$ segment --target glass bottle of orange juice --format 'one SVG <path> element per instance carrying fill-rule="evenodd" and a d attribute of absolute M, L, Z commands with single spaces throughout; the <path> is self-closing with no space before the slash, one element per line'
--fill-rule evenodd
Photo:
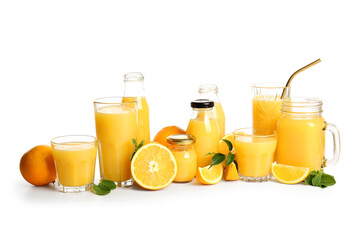
<path fill-rule="evenodd" d="M 197 158 L 196 153 L 194 147 L 195 139 L 193 136 L 186 134 L 176 134 L 174 135 L 170 135 L 167 139 L 167 143 L 169 143 L 169 148 L 173 154 L 175 158 L 177 165 L 177 173 L 174 182 L 187 182 L 192 181 L 196 174 L 197 168 Z"/>
<path fill-rule="evenodd" d="M 225 114 L 221 104 L 218 97 L 218 88 L 216 84 L 203 84 L 199 86 L 199 88 L 198 92 L 200 96 L 200 99 L 209 99 L 213 101 L 214 101 L 214 116 L 217 122 L 218 122 L 220 133 L 220 138 L 224 137 L 225 135 Z"/>
<path fill-rule="evenodd" d="M 144 77 L 142 73 L 136 72 L 133 72 L 124 74 L 124 82 L 125 86 L 123 98 L 123 102 L 131 102 L 135 99 L 137 102 L 138 129 L 138 142 L 141 142 L 143 139 L 147 144 L 150 140 L 149 115 L 149 108 L 147 100 L 145 96 L 144 81 Z"/>
<path fill-rule="evenodd" d="M 335 125 L 326 122 L 322 116 L 322 102 L 320 99 L 312 98 L 288 98 L 283 101 L 282 106 L 282 116 L 279 121 L 278 126 L 278 138 L 276 154 L 277 163 L 293 166 L 303 167 L 307 167 L 311 170 L 318 170 L 327 165 L 333 165 L 338 161 L 340 152 L 340 135 Z M 328 130 L 332 133 L 334 142 L 334 154 L 332 159 L 326 160 L 325 156 L 325 131 Z"/>
<path fill-rule="evenodd" d="M 192 112 L 192 117 L 189 122 L 186 133 L 195 137 L 196 141 L 194 145 L 197 156 L 197 167 L 204 167 L 210 165 L 212 160 L 212 155 L 206 155 L 209 153 L 213 153 L 218 151 L 218 144 L 220 137 L 220 131 L 216 120 L 213 113 L 214 103 L 213 101 L 206 99 L 199 99 L 191 102 Z"/>

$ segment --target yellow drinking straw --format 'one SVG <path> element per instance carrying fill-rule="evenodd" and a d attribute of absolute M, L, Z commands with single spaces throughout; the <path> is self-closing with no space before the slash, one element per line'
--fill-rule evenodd
<path fill-rule="evenodd" d="M 312 66 L 316 65 L 317 63 L 321 62 L 321 59 L 320 58 L 311 63 L 299 69 L 291 75 L 289 79 L 286 84 L 286 87 L 284 88 L 283 93 L 282 91 L 281 99 L 283 99 L 285 95 L 285 90 L 288 88 L 285 88 L 288 87 L 289 87 L 292 80 L 297 74 L 311 67 Z"/>

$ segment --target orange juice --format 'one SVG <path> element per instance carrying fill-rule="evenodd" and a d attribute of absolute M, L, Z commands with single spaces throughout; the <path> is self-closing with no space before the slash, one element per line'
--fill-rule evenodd
<path fill-rule="evenodd" d="M 123 98 L 123 102 L 129 102 L 134 100 L 134 98 L 137 102 L 137 107 L 138 127 L 138 140 L 140 143 L 143 139 L 147 144 L 150 140 L 149 118 L 149 107 L 146 98 L 143 96 L 140 97 L 125 97 Z"/>
<path fill-rule="evenodd" d="M 294 166 L 303 167 L 307 167 L 311 170 L 319 170 L 323 162 L 325 147 L 325 133 L 323 130 L 325 126 L 324 118 L 319 115 L 312 115 L 304 117 L 295 117 L 285 116 L 280 119 L 278 126 L 278 142 L 276 154 L 277 158 L 277 163 Z"/>
<path fill-rule="evenodd" d="M 96 142 L 91 143 L 77 142 L 70 142 L 68 143 L 56 144 L 52 144 L 53 155 L 56 167 L 57 177 L 60 184 L 67 187 L 78 187 L 87 185 L 92 183 L 94 176 L 96 155 L 97 151 Z"/>
<path fill-rule="evenodd" d="M 225 136 L 225 115 L 222 106 L 219 102 L 215 102 L 214 111 L 214 117 L 218 124 L 220 133 L 220 139 Z"/>
<path fill-rule="evenodd" d="M 169 144 L 169 148 L 173 154 L 175 158 L 177 165 L 177 173 L 175 177 L 174 182 L 185 182 L 192 181 L 196 175 L 197 167 L 197 156 L 193 145 L 195 141 L 194 137 L 190 135 L 184 134 L 177 134 L 168 136 L 167 141 Z"/>
<path fill-rule="evenodd" d="M 271 171 L 271 166 L 274 160 L 274 156 L 277 142 L 276 138 L 276 134 L 272 133 L 272 135 L 254 135 L 252 127 L 245 129 L 239 129 L 234 132 L 234 143 L 239 171 L 241 175 L 241 180 L 265 181 L 269 179 Z"/>
<path fill-rule="evenodd" d="M 217 121 L 214 118 L 213 111 L 212 109 L 214 105 L 213 101 L 208 101 L 204 104 L 204 108 L 202 108 L 203 104 L 201 101 L 206 101 L 204 100 L 199 100 L 200 102 L 198 108 L 195 108 L 197 104 L 194 100 L 192 103 L 194 117 L 189 122 L 186 133 L 191 135 L 195 137 L 196 141 L 194 145 L 197 156 L 197 163 L 198 167 L 204 167 L 211 164 L 212 159 L 212 155 L 205 156 L 206 154 L 216 152 L 218 151 L 218 144 L 220 137 L 220 133 Z M 212 103 L 207 106 L 206 103 Z"/>
<path fill-rule="evenodd" d="M 278 97 L 257 96 L 253 98 L 253 127 L 256 132 L 260 134 L 267 134 L 268 132 L 272 132 L 277 130 L 277 125 L 280 118 L 282 114 L 281 112 L 282 102 L 278 95 Z"/>
<path fill-rule="evenodd" d="M 130 180 L 131 176 L 130 169 L 130 157 L 134 149 L 132 139 L 137 139 L 137 133 L 138 129 L 137 122 L 137 111 L 129 104 L 107 104 L 103 104 L 95 102 L 95 104 L 101 104 L 96 109 L 95 113 L 96 131 L 99 144 L 99 151 L 101 178 L 114 181 L 119 183 Z"/>

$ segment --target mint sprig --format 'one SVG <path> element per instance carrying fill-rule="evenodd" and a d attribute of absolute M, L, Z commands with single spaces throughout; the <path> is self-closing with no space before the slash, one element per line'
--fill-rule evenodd
<path fill-rule="evenodd" d="M 143 146 L 145 141 L 143 140 L 141 141 L 139 145 L 137 143 L 135 139 L 132 139 L 132 141 L 134 145 L 135 146 L 134 151 L 131 155 L 130 162 L 133 158 L 133 157 L 138 150 Z"/>
<path fill-rule="evenodd" d="M 97 185 L 93 183 L 92 186 L 92 192 L 98 195 L 106 195 L 110 193 L 112 191 L 110 190 L 116 189 L 116 184 L 112 181 L 104 179 L 102 179 L 98 185 Z"/>
<path fill-rule="evenodd" d="M 204 156 L 213 155 L 212 160 L 210 167 L 209 165 L 209 170 L 212 166 L 220 164 L 224 161 L 226 161 L 225 166 L 225 167 L 229 165 L 233 162 L 237 162 L 233 160 L 235 160 L 235 155 L 232 153 L 230 152 L 233 150 L 233 146 L 231 142 L 225 139 L 220 139 L 226 143 L 229 149 L 229 152 L 227 156 L 221 153 L 209 153 Z"/>
<path fill-rule="evenodd" d="M 334 176 L 324 173 L 323 170 L 318 170 L 320 171 L 313 170 L 315 171 L 311 171 L 307 178 L 305 179 L 305 183 L 308 185 L 315 186 L 323 188 L 336 184 L 336 182 Z"/>

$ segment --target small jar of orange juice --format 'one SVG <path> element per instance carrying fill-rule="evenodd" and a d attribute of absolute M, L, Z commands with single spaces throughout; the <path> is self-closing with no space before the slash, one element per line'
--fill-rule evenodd
<path fill-rule="evenodd" d="M 195 137 L 187 134 L 175 134 L 167 137 L 167 141 L 169 144 L 169 148 L 173 154 L 176 160 L 177 166 L 177 173 L 175 177 L 174 182 L 187 182 L 192 181 L 196 174 L 197 166 L 197 156 L 194 147 Z"/>

